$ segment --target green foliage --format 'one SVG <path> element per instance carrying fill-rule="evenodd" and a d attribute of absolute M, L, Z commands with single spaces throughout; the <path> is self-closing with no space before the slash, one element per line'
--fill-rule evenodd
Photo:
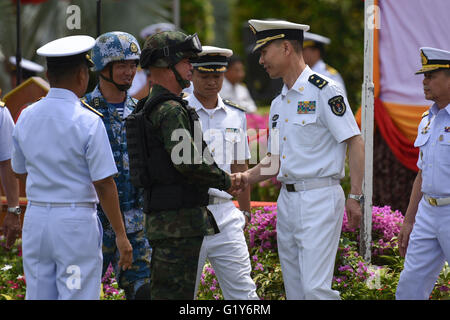
<path fill-rule="evenodd" d="M 235 52 L 244 56 L 245 51 L 242 41 L 242 33 L 243 27 L 248 19 L 263 19 L 270 18 L 286 20 L 298 23 L 310 25 L 311 32 L 323 35 L 331 39 L 331 44 L 327 46 L 325 61 L 330 65 L 334 67 L 341 73 L 346 85 L 349 102 L 353 110 L 357 109 L 361 102 L 361 88 L 363 77 L 364 21 L 364 1 L 344 0 L 299 0 L 295 1 L 287 0 L 274 1 L 270 0 L 234 0 L 230 16 L 232 23 L 231 46 Z"/>
<path fill-rule="evenodd" d="M 181 8 L 180 12 L 181 23 L 181 27 L 186 33 L 190 34 L 197 33 L 199 37 L 202 44 L 211 44 L 214 40 L 214 26 L 215 22 L 213 12 L 213 7 L 210 0 L 191 0 L 187 1 L 180 1 Z"/>

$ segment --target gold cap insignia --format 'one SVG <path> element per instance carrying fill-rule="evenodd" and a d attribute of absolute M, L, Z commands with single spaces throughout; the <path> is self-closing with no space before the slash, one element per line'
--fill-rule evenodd
<path fill-rule="evenodd" d="M 423 51 L 421 49 L 421 61 L 422 65 L 426 65 L 428 63 L 428 59 L 425 55 Z"/>

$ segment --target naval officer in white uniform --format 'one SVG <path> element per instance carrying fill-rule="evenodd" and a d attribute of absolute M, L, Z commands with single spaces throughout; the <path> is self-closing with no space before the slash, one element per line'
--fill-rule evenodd
<path fill-rule="evenodd" d="M 427 47 L 420 48 L 422 60 L 422 68 L 415 74 L 424 74 L 423 86 L 426 99 L 436 102 L 424 114 L 418 128 L 418 133 L 414 145 L 420 149 L 419 157 L 417 163 L 419 170 L 412 189 L 409 203 L 402 228 L 399 235 L 399 250 L 401 255 L 405 257 L 404 268 L 401 273 L 396 293 L 396 299 L 404 299 L 423 300 L 428 299 L 445 262 L 450 262 L 450 97 L 450 51 Z"/>
<path fill-rule="evenodd" d="M 313 71 L 330 78 L 340 84 L 345 94 L 346 92 L 345 84 L 342 77 L 336 69 L 325 63 L 323 59 L 325 52 L 325 46 L 330 44 L 331 40 L 328 38 L 314 33 L 308 32 L 304 32 L 303 51 L 303 55 L 305 62 Z"/>
<path fill-rule="evenodd" d="M 95 40 L 88 36 L 71 36 L 52 41 L 37 50 L 37 54 L 47 57 L 47 75 L 51 88 L 46 97 L 26 108 L 20 116 L 13 132 L 13 145 L 12 168 L 25 184 L 28 204 L 23 227 L 23 264 L 27 284 L 26 299 L 100 299 L 102 256 L 102 229 L 97 217 L 96 206 L 99 200 L 115 231 L 121 260 L 119 264 L 126 270 L 132 263 L 132 248 L 126 236 L 120 212 L 116 187 L 113 178 L 117 171 L 106 131 L 100 114 L 79 100 L 85 93 L 89 78 L 88 68 L 93 65 L 87 52 L 94 46 Z"/>
<path fill-rule="evenodd" d="M 248 169 L 246 161 L 250 158 L 250 154 L 246 132 L 247 128 L 246 123 L 245 109 L 230 101 L 222 99 L 219 94 L 224 78 L 224 73 L 227 69 L 227 58 L 233 54 L 232 50 L 210 46 L 203 46 L 198 58 L 192 61 L 194 92 L 186 98 L 190 106 L 195 109 L 200 119 L 204 139 L 217 165 L 223 170 L 229 173 L 242 172 Z M 209 188 L 210 202 L 208 208 L 213 214 L 221 233 L 204 237 L 199 257 L 196 287 L 196 293 L 206 258 L 211 262 L 216 274 L 225 299 L 238 300 L 258 299 L 255 284 L 251 277 L 251 266 L 248 249 L 243 230 L 250 217 L 250 189 L 248 188 L 237 197 L 241 210 L 237 209 L 232 200 L 232 196 L 225 191 Z"/>
<path fill-rule="evenodd" d="M 334 266 L 345 206 L 351 227 L 358 227 L 361 219 L 360 201 L 362 197 L 362 182 L 364 170 L 364 144 L 344 92 L 336 82 L 312 71 L 305 63 L 302 56 L 303 32 L 308 30 L 310 26 L 283 21 L 249 20 L 249 24 L 256 37 L 256 45 L 253 51 L 260 51 L 260 62 L 271 78 L 282 78 L 284 83 L 281 93 L 272 101 L 269 119 L 269 138 L 268 155 L 257 165 L 251 169 L 242 177 L 244 182 L 255 183 L 274 176 L 283 183 L 278 200 L 277 233 L 278 249 L 282 270 L 287 299 L 340 299 L 339 293 L 331 289 Z M 349 152 L 349 161 L 351 184 L 351 193 L 346 203 L 343 191 L 338 181 L 345 176 L 344 165 L 347 148 Z"/>

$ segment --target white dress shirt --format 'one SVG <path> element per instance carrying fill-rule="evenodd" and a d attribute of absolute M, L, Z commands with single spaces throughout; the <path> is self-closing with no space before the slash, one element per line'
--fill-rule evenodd
<path fill-rule="evenodd" d="M 271 154 L 280 154 L 280 169 L 277 179 L 285 183 L 291 183 L 303 179 L 327 177 L 341 179 L 345 176 L 344 163 L 347 146 L 344 141 L 353 136 L 361 134 L 344 93 L 339 85 L 334 81 L 322 75 L 318 75 L 329 83 L 321 89 L 308 81 L 309 77 L 315 73 L 307 65 L 290 90 L 284 84 L 281 93 L 272 101 L 269 118 L 269 128 L 270 132 L 268 150 Z M 339 116 L 333 113 L 329 100 L 337 96 L 342 96 L 345 103 L 346 112 Z M 310 110 L 306 112 L 300 109 L 306 105 L 310 105 Z"/>
<path fill-rule="evenodd" d="M 0 106 L 0 161 L 4 161 L 11 158 L 12 146 L 12 134 L 14 127 L 14 123 L 11 115 L 8 108 L 5 106 Z"/>
<path fill-rule="evenodd" d="M 250 152 L 247 137 L 247 128 L 245 112 L 233 107 L 226 105 L 222 100 L 221 96 L 218 94 L 218 103 L 216 109 L 205 109 L 193 93 L 186 98 L 190 106 L 194 108 L 199 115 L 204 139 L 208 146 L 212 156 L 219 167 L 226 172 L 231 173 L 231 163 L 234 161 L 244 161 L 250 158 Z M 224 198 L 231 198 L 231 195 L 223 191 L 211 188 L 209 193 Z"/>
<path fill-rule="evenodd" d="M 99 202 L 92 182 L 100 180 L 116 174 L 117 170 L 105 128 L 101 118 L 81 104 L 78 98 L 72 91 L 58 88 L 51 88 L 46 97 L 24 109 L 19 118 L 13 133 L 13 142 L 14 148 L 12 160 L 12 166 L 14 171 L 19 174 L 27 173 L 26 193 L 28 200 L 44 202 L 68 203 L 81 202 Z"/>
<path fill-rule="evenodd" d="M 221 97 L 225 99 L 229 100 L 241 106 L 245 107 L 247 112 L 256 112 L 257 107 L 247 87 L 239 83 L 233 85 L 224 77 L 222 88 L 220 92 Z"/>

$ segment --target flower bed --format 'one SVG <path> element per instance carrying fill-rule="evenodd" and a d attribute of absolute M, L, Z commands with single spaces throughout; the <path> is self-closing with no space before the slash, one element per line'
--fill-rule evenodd
<path fill-rule="evenodd" d="M 359 231 L 349 229 L 346 213 L 344 217 L 341 237 L 337 254 L 332 288 L 339 291 L 342 299 L 348 300 L 373 299 L 395 299 L 395 292 L 404 259 L 400 257 L 398 252 L 397 237 L 403 222 L 403 215 L 397 211 L 392 211 L 389 206 L 383 207 L 373 207 L 372 260 L 370 265 L 358 254 Z M 276 205 L 252 209 L 252 218 L 245 231 L 248 242 L 252 267 L 252 276 L 257 286 L 257 293 L 261 299 L 277 300 L 286 298 L 281 273 L 281 269 L 276 249 Z M 206 264 L 203 273 L 198 295 L 198 299 L 223 299 L 221 291 L 213 269 L 210 264 Z M 430 299 L 450 299 L 450 267 L 446 263 L 431 294 Z"/>
<path fill-rule="evenodd" d="M 14 246 L 9 251 L 5 249 L 5 240 L 3 236 L 0 236 L 0 300 L 25 300 L 26 280 L 23 272 L 21 242 L 21 239 L 17 240 Z M 102 280 L 102 285 L 101 300 L 120 300 L 124 299 L 124 294 L 123 290 L 119 289 L 110 265 Z"/>
<path fill-rule="evenodd" d="M 403 222 L 403 217 L 401 213 L 386 207 L 373 207 L 372 231 L 372 264 L 367 264 L 358 253 L 359 231 L 349 230 L 346 215 L 343 222 L 342 233 L 336 258 L 335 270 L 332 287 L 340 292 L 341 298 L 350 300 L 361 299 L 394 299 L 398 279 L 403 266 L 404 259 L 398 255 L 397 236 Z M 245 233 L 249 247 L 252 270 L 252 276 L 257 286 L 257 293 L 261 299 L 277 300 L 286 298 L 277 251 L 276 228 L 277 209 L 275 204 L 252 209 L 252 219 L 246 228 Z M 25 294 L 26 280 L 23 274 L 20 239 L 10 251 L 6 251 L 4 247 L 4 239 L 0 239 L 0 300 L 9 299 L 24 299 Z M 198 299 L 224 299 L 214 271 L 210 264 L 205 264 L 199 287 Z M 111 266 L 102 280 L 102 300 L 111 300 L 124 299 L 123 291 L 118 288 Z M 441 273 L 431 294 L 430 299 L 450 299 L 450 268 L 447 263 Z"/>

